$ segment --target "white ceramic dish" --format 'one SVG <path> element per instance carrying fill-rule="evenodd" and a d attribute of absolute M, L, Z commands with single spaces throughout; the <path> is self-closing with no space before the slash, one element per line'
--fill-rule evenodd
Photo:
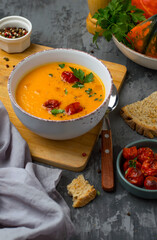
<path fill-rule="evenodd" d="M 148 68 L 152 69 L 157 70 L 157 58 L 155 58 L 149 57 L 143 54 L 137 52 L 127 47 L 122 43 L 120 42 L 113 36 L 113 40 L 116 45 L 123 54 L 131 60 L 136 63 L 147 68 Z"/>
<path fill-rule="evenodd" d="M 32 30 L 32 26 L 31 22 L 27 19 L 23 17 L 19 16 L 7 16 L 9 17 L 2 18 L 0 21 L 0 29 L 2 29 L 6 27 L 14 27 L 21 28 L 19 27 L 25 28 L 28 32 L 26 35 L 19 38 L 11 39 L 13 38 L 6 38 L 2 36 L 0 36 L 0 48 L 9 53 L 15 53 L 22 52 L 30 46 L 30 38 Z"/>
<path fill-rule="evenodd" d="M 87 132 L 97 125 L 104 115 L 107 109 L 109 100 L 112 90 L 113 83 L 112 78 L 106 66 L 100 61 L 94 57 L 84 52 L 79 51 L 71 49 L 53 49 L 40 52 L 27 57 L 18 64 L 13 70 L 9 78 L 8 85 L 8 90 L 11 102 L 14 110 L 17 116 L 24 125 L 32 131 L 39 135 L 49 139 L 62 140 L 74 138 L 79 136 Z M 101 105 L 96 110 L 89 114 L 83 117 L 66 121 L 55 121 L 42 119 L 31 115 L 23 110 L 17 103 L 15 97 L 15 93 L 17 85 L 23 76 L 34 68 L 36 67 L 51 62 L 69 62 L 78 64 L 86 67 L 97 74 L 101 79 L 105 87 L 106 93 L 105 99 Z"/>

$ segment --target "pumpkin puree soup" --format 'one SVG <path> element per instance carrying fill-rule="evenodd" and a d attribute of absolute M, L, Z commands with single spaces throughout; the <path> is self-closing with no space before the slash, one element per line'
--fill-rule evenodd
<path fill-rule="evenodd" d="M 43 65 L 33 70 L 23 77 L 17 87 L 16 92 L 16 98 L 17 102 L 24 110 L 32 115 L 45 119 L 54 120 L 67 120 L 81 117 L 94 111 L 97 107 L 101 105 L 105 97 L 105 89 L 100 78 L 94 73 L 90 70 L 82 66 L 76 64 L 70 63 L 51 63 L 49 64 Z"/>

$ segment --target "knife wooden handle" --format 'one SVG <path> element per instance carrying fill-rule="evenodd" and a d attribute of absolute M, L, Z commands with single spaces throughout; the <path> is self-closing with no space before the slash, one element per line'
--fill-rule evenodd
<path fill-rule="evenodd" d="M 101 172 L 102 184 L 102 188 L 106 191 L 112 191 L 114 188 L 114 177 L 113 162 L 113 158 L 112 141 L 112 137 L 111 130 L 102 130 L 101 135 L 102 135 L 101 142 L 102 140 L 101 149 Z"/>

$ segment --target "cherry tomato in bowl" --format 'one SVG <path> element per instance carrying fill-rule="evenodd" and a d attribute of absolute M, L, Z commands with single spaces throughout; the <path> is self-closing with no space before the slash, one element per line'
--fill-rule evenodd
<path fill-rule="evenodd" d="M 136 146 L 132 146 L 134 147 L 127 148 L 123 148 L 123 157 L 126 159 L 133 159 L 137 157 L 137 150 Z"/>
<path fill-rule="evenodd" d="M 144 187 L 147 189 L 153 190 L 157 190 L 157 177 L 152 176 L 148 176 L 147 178 L 146 176 L 144 183 Z"/>
<path fill-rule="evenodd" d="M 130 193 L 138 197 L 148 199 L 157 199 L 157 190 L 154 186 L 156 183 L 150 179 L 150 177 L 157 178 L 157 174 L 156 176 L 149 176 L 149 178 L 142 173 L 143 174 L 144 178 L 142 179 L 144 180 L 142 184 L 141 183 L 136 185 L 129 182 L 127 178 L 124 177 L 128 177 L 128 175 L 132 177 L 132 174 L 136 176 L 136 174 L 140 176 L 139 171 L 139 170 L 142 172 L 142 164 L 139 160 L 138 162 L 138 156 L 133 159 L 131 159 L 131 160 L 136 163 L 136 165 L 134 165 L 130 167 L 128 162 L 129 162 L 129 159 L 125 161 L 123 154 L 123 148 L 118 155 L 116 164 L 117 172 L 118 179 L 123 188 L 127 190 Z M 125 146 L 124 148 L 130 148 L 136 146 L 137 150 L 141 148 L 149 148 L 153 151 L 154 155 L 154 160 L 157 160 L 156 154 L 157 152 L 157 140 L 155 139 L 147 139 L 145 140 L 141 140 L 135 141 Z M 128 169 L 131 168 L 133 170 L 128 170 L 129 174 L 125 174 L 126 169 Z M 154 163 L 153 170 L 153 172 L 156 167 L 155 166 L 156 164 Z M 149 166 L 149 171 L 147 172 L 150 172 L 151 164 Z M 141 168 L 139 164 L 137 167 L 137 163 L 141 164 Z M 153 187 L 149 187 L 149 185 L 153 185 Z M 124 168 L 124 164 L 125 162 L 125 166 Z M 134 170 L 137 169 L 138 169 L 138 170 Z"/>
<path fill-rule="evenodd" d="M 144 175 L 141 170 L 140 168 L 134 167 L 130 167 L 126 170 L 125 175 L 125 179 L 128 179 L 126 180 L 130 182 L 130 183 L 140 187 L 143 186 L 144 182 Z"/>
<path fill-rule="evenodd" d="M 125 161 L 123 165 L 123 167 L 124 173 L 129 167 L 133 167 L 136 168 L 136 167 L 140 169 L 141 169 L 142 165 L 141 163 L 136 160 L 134 160 L 134 159 L 130 160 L 129 159 Z"/>
<path fill-rule="evenodd" d="M 143 148 L 139 148 L 137 151 L 137 157 L 138 161 L 142 163 L 146 160 L 154 158 L 154 153 L 151 148 L 145 147 L 141 147 Z"/>
<path fill-rule="evenodd" d="M 157 176 L 157 160 L 153 158 L 152 159 L 148 159 L 144 161 L 142 165 L 141 170 L 145 177 L 146 176 Z"/>

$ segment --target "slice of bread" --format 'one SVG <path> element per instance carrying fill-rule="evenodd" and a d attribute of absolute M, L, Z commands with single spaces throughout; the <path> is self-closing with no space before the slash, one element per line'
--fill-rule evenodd
<path fill-rule="evenodd" d="M 140 101 L 138 101 L 129 105 L 127 105 L 122 108 L 121 109 L 120 113 L 123 118 L 128 125 L 134 130 L 135 130 L 140 134 L 145 136 L 149 138 L 154 138 L 154 136 L 157 136 L 157 90 L 155 93 L 154 91 L 151 95 Z"/>
<path fill-rule="evenodd" d="M 79 175 L 77 178 L 73 179 L 71 183 L 67 186 L 68 194 L 73 197 L 73 206 L 74 208 L 81 207 L 85 206 L 87 204 L 96 197 L 96 189 L 92 186 L 91 186 L 87 180 L 85 180 L 83 175 Z"/>

